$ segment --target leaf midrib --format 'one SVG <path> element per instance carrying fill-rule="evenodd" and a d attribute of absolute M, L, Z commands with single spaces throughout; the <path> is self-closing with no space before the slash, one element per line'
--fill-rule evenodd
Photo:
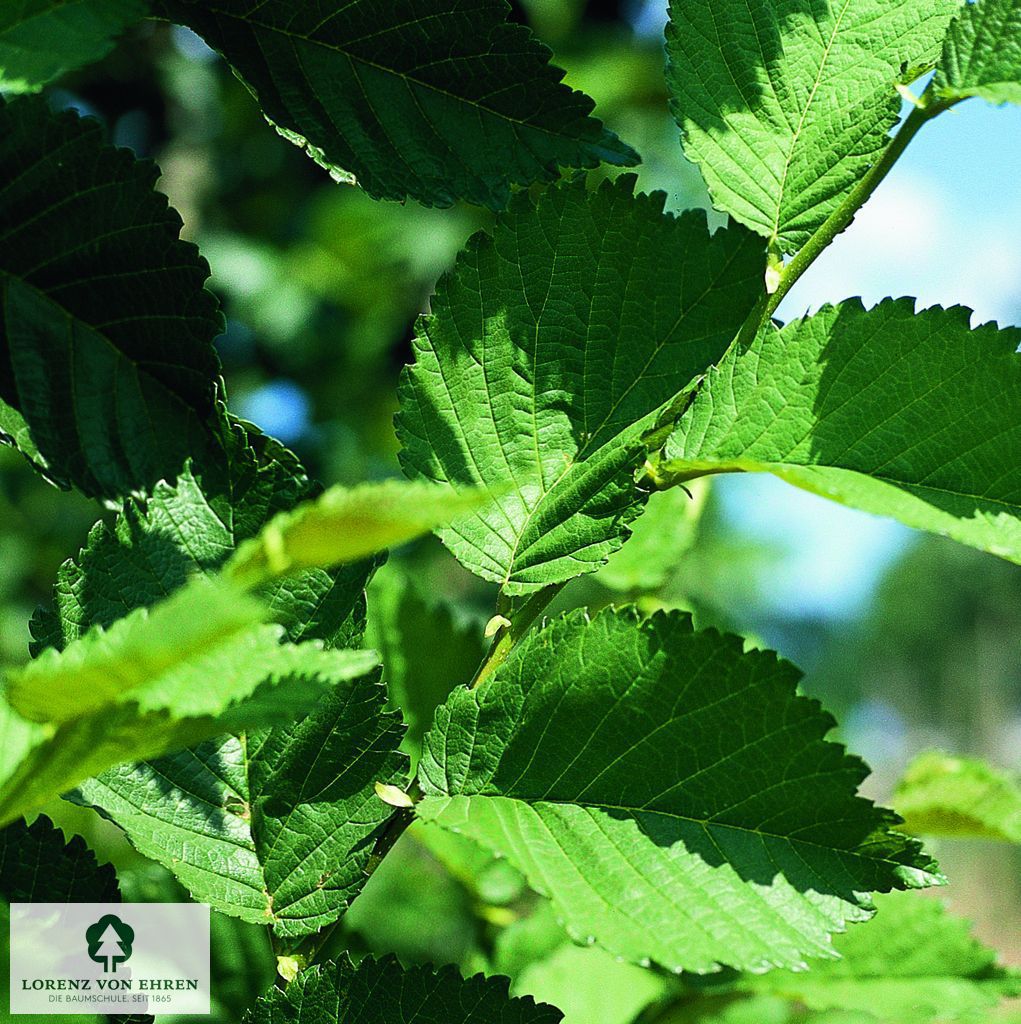
<path fill-rule="evenodd" d="M 603 802 L 563 800 L 544 798 L 531 801 L 525 798 L 495 794 L 434 794 L 440 799 L 450 801 L 460 797 L 466 799 L 504 800 L 524 805 L 534 810 L 546 805 L 553 807 L 575 807 L 590 811 L 620 812 L 632 820 L 641 815 L 659 816 L 702 827 L 711 838 L 710 828 L 727 829 L 746 835 L 752 835 L 762 840 L 772 840 L 815 848 L 840 857 L 850 857 L 876 864 L 886 864 L 898 868 L 912 866 L 901 861 L 883 857 L 866 857 L 858 850 L 828 846 L 813 840 L 769 832 L 756 828 L 678 814 L 674 812 L 630 807 Z M 932 874 L 923 868 L 911 868 L 919 873 Z M 725 856 L 726 863 L 733 865 L 733 860 Z"/>

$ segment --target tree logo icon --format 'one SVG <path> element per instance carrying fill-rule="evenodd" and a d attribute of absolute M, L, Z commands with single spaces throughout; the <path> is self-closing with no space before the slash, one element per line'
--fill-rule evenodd
<path fill-rule="evenodd" d="M 85 936 L 88 946 L 88 955 L 93 961 L 103 964 L 104 973 L 116 973 L 118 964 L 126 962 L 131 956 L 134 937 L 134 930 L 117 916 L 108 913 L 86 929 Z"/>

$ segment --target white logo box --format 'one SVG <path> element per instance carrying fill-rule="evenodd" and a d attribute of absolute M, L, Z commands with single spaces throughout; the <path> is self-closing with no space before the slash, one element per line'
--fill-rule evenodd
<path fill-rule="evenodd" d="M 15 1014 L 210 1014 L 209 906 L 201 904 L 82 903 L 78 904 L 14 903 L 10 905 L 10 1013 Z"/>

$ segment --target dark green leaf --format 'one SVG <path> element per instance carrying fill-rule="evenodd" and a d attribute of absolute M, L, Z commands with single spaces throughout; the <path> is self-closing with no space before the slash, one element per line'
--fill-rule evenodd
<path fill-rule="evenodd" d="M 816 702 L 797 695 L 798 672 L 768 652 L 744 652 L 737 638 L 693 631 L 687 615 L 659 613 L 643 622 L 633 610 L 610 610 L 589 621 L 584 612 L 571 613 L 526 636 L 491 680 L 475 690 L 457 689 L 438 712 L 418 770 L 424 797 L 415 809 L 420 816 L 471 837 L 522 870 L 532 887 L 548 896 L 576 942 L 593 938 L 612 953 L 636 962 L 653 960 L 673 970 L 712 971 L 721 963 L 752 970 L 803 964 L 806 957 L 832 957 L 829 935 L 871 915 L 869 892 L 933 884 L 935 867 L 916 842 L 894 832 L 897 817 L 855 794 L 868 769 L 824 737 L 835 722 Z"/>
<path fill-rule="evenodd" d="M 222 325 L 213 296 L 202 288 L 209 270 L 192 245 L 179 241 L 180 218 L 153 187 L 159 174 L 155 166 L 102 143 L 100 125 L 71 113 L 52 115 L 41 100 L 23 98 L 0 107 L 0 277 L 0 398 L 24 420 L 33 442 L 26 450 L 55 479 L 76 485 L 87 494 L 116 498 L 176 475 L 188 455 L 201 453 L 211 441 L 218 362 L 211 343 Z M 22 435 L 8 413 L 0 425 L 6 440 Z"/>
<path fill-rule="evenodd" d="M 563 1015 L 553 1007 L 535 1003 L 531 998 L 509 998 L 507 979 L 475 977 L 463 979 L 452 966 L 435 970 L 422 967 L 402 968 L 394 958 L 364 960 L 355 967 L 348 959 L 317 966 L 302 973 L 284 990 L 277 990 L 260 1000 L 241 1024 L 344 1024 L 357 1020 L 359 1024 L 546 1024 L 558 1024 Z"/>
<path fill-rule="evenodd" d="M 561 84 L 563 72 L 548 63 L 551 54 L 522 26 L 508 23 L 505 0 L 474 0 L 472 4 L 424 0 L 350 0 L 341 6 L 280 0 L 161 0 L 156 10 L 194 29 L 234 67 L 256 96 L 267 118 L 340 180 L 356 180 L 372 197 L 402 200 L 409 196 L 428 205 L 446 206 L 461 198 L 497 209 L 506 205 L 512 184 L 555 180 L 559 166 L 594 167 L 602 160 L 620 164 L 637 163 L 637 155 L 591 116 L 593 101 Z"/>

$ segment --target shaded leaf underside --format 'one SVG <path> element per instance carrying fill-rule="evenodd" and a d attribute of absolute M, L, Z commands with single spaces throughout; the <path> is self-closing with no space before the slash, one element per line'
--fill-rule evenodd
<path fill-rule="evenodd" d="M 103 145 L 101 125 L 72 113 L 51 114 L 41 99 L 20 99 L 0 106 L 0 279 L 0 399 L 8 408 L 3 417 L 4 438 L 15 442 L 28 430 L 33 444 L 25 451 L 53 477 L 94 496 L 120 497 L 178 473 L 186 457 L 203 452 L 214 432 L 214 394 L 219 362 L 210 343 L 222 326 L 214 297 L 202 287 L 209 270 L 193 245 L 179 241 L 180 217 L 153 188 L 159 172 L 152 163 L 136 161 L 130 152 Z"/>
<path fill-rule="evenodd" d="M 637 155 L 591 116 L 593 101 L 561 84 L 563 72 L 548 63 L 551 55 L 524 27 L 507 22 L 508 5 L 502 0 L 450 4 L 439 0 L 349 0 L 342 4 L 315 2 L 296 5 L 286 0 L 160 0 L 156 11 L 195 30 L 235 68 L 257 97 L 264 113 L 288 137 L 342 179 L 350 172 L 372 197 L 402 200 L 409 196 L 428 205 L 447 206 L 460 197 L 498 210 L 507 204 L 511 185 L 556 179 L 558 166 L 593 167 L 603 160 L 626 165 L 637 162 Z"/>

